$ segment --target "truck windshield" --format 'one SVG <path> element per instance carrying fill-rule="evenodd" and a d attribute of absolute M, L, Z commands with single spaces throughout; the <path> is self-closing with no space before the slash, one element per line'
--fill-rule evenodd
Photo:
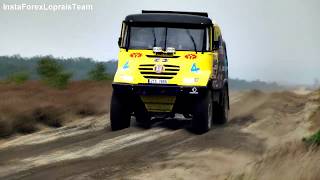
<path fill-rule="evenodd" d="M 181 28 L 159 27 L 139 27 L 131 26 L 130 31 L 128 49 L 151 49 L 154 47 L 162 47 L 164 50 L 168 47 L 172 47 L 177 50 L 194 51 L 203 51 L 204 40 L 205 36 L 205 29 L 191 29 Z"/>

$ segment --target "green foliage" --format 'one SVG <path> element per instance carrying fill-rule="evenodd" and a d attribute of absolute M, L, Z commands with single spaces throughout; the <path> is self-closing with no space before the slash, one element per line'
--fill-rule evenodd
<path fill-rule="evenodd" d="M 106 72 L 106 69 L 103 63 L 97 63 L 94 69 L 91 70 L 88 74 L 90 80 L 98 81 L 102 81 L 110 79 L 110 78 Z"/>
<path fill-rule="evenodd" d="M 56 62 L 53 58 L 49 57 L 45 57 L 38 62 L 38 66 L 37 70 L 39 74 L 42 79 L 47 78 L 51 78 L 55 76 L 61 72 L 62 70 L 62 66 Z"/>
<path fill-rule="evenodd" d="M 58 73 L 54 76 L 51 78 L 47 79 L 46 78 L 44 82 L 45 82 L 49 85 L 56 88 L 61 89 L 65 89 L 69 83 L 70 79 L 73 76 L 71 75 L 73 74 L 64 72 L 60 72 Z"/>
<path fill-rule="evenodd" d="M 229 79 L 229 88 L 235 90 L 248 90 L 252 89 L 263 90 L 283 90 L 284 88 L 283 86 L 279 85 L 276 83 L 275 82 L 271 83 L 258 80 L 253 81 L 249 81 L 238 79 Z"/>
<path fill-rule="evenodd" d="M 7 79 L 7 82 L 11 83 L 22 84 L 28 80 L 29 80 L 29 73 L 25 72 L 16 72 L 18 73 L 14 73 L 10 75 Z"/>
<path fill-rule="evenodd" d="M 306 143 L 319 146 L 320 144 L 320 130 L 311 136 L 307 138 L 302 139 L 306 142 Z"/>
<path fill-rule="evenodd" d="M 67 86 L 72 75 L 71 73 L 67 73 L 63 71 L 63 67 L 54 59 L 49 57 L 44 57 L 46 58 L 41 59 L 38 63 L 37 71 L 42 81 L 51 86 L 60 89 L 65 89 Z"/>
<path fill-rule="evenodd" d="M 29 72 L 30 79 L 35 80 L 40 79 L 37 69 L 39 61 L 45 58 L 53 59 L 67 72 L 72 72 L 71 80 L 83 80 L 88 78 L 88 72 L 92 70 L 96 66 L 97 62 L 90 58 L 79 57 L 73 58 L 60 58 L 49 56 L 37 56 L 29 58 L 19 56 L 18 54 L 13 56 L 0 56 L 0 81 L 5 79 L 6 80 L 9 75 L 18 72 Z M 117 66 L 117 61 L 106 61 L 101 63 L 106 67 L 106 71 L 111 77 L 115 73 Z"/>

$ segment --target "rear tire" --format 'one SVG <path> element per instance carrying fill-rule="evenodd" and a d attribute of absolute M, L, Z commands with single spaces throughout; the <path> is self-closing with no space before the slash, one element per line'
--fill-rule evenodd
<path fill-rule="evenodd" d="M 130 100 L 129 95 L 124 94 L 120 94 L 116 93 L 113 91 L 112 95 L 111 104 L 110 114 L 111 130 L 114 131 L 124 129 L 130 127 L 130 125 L 131 113 L 129 104 Z"/>
<path fill-rule="evenodd" d="M 213 122 L 215 124 L 220 124 L 220 125 L 224 124 L 228 121 L 229 115 L 229 99 L 228 90 L 226 88 L 219 94 L 221 94 L 220 101 L 220 103 L 215 102 L 213 106 L 213 115 L 214 113 Z"/>
<path fill-rule="evenodd" d="M 192 127 L 195 132 L 201 134 L 207 132 L 211 129 L 212 123 L 212 94 L 210 90 L 208 90 L 208 92 L 203 96 L 196 100 L 192 121 Z"/>

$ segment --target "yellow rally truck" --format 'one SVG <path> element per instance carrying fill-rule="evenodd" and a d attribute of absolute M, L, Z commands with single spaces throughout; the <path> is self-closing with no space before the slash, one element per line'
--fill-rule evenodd
<path fill-rule="evenodd" d="M 228 71 L 228 62 L 226 48 L 219 26 L 209 18 L 207 13 L 197 12 L 153 11 L 144 11 L 140 14 L 128 15 L 125 19 L 122 24 L 121 34 L 118 42 L 120 48 L 117 71 L 112 85 L 113 89 L 110 114 L 111 128 L 113 131 L 123 129 L 130 126 L 131 116 L 134 116 L 138 124 L 144 127 L 150 127 L 152 117 L 173 117 L 177 113 L 192 119 L 192 127 L 195 132 L 203 133 L 209 131 L 213 124 L 223 124 L 228 120 L 229 106 Z"/>

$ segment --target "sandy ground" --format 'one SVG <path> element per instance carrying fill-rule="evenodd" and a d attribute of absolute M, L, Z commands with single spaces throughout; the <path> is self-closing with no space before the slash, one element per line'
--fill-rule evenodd
<path fill-rule="evenodd" d="M 155 122 L 152 128 L 148 130 L 140 129 L 133 122 L 131 128 L 116 132 L 111 132 L 109 128 L 108 114 L 103 116 L 86 118 L 71 122 L 65 126 L 57 129 L 47 129 L 30 135 L 13 137 L 0 141 L 0 179 L 130 179 L 227 179 L 250 166 L 262 157 L 271 149 L 282 144 L 298 140 L 310 134 L 310 128 L 313 124 L 308 120 L 318 108 L 318 104 L 312 100 L 316 95 L 304 91 L 292 92 L 265 93 L 258 91 L 249 92 L 232 92 L 231 97 L 231 119 L 225 126 L 216 126 L 208 133 L 201 135 L 196 135 L 188 131 L 191 122 L 179 117 Z"/>

